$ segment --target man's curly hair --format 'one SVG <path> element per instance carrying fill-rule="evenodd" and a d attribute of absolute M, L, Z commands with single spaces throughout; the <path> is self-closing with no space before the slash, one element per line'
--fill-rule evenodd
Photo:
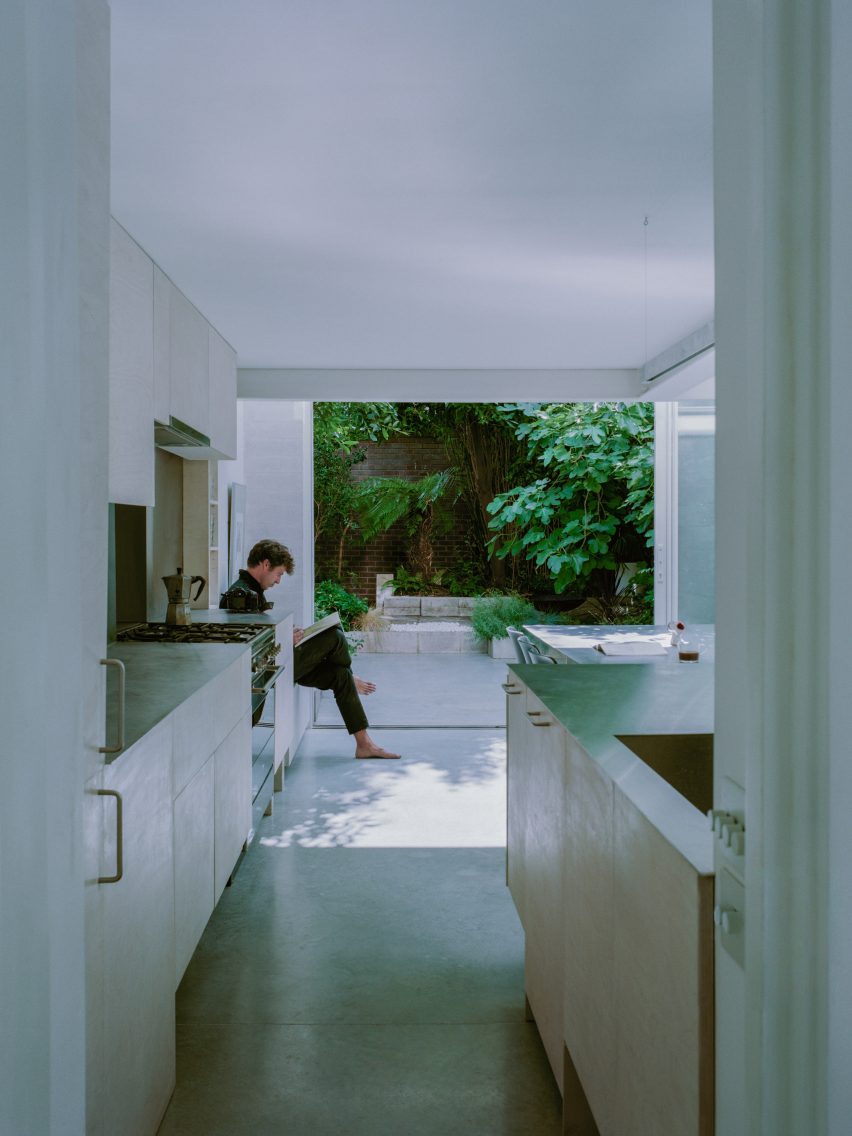
<path fill-rule="evenodd" d="M 273 540 L 261 540 L 252 547 L 247 558 L 247 567 L 255 567 L 267 559 L 272 567 L 284 566 L 286 573 L 292 575 L 294 568 L 294 559 L 285 545 Z"/>

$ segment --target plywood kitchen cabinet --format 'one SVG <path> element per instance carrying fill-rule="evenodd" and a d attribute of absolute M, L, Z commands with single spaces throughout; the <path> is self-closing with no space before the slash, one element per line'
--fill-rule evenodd
<path fill-rule="evenodd" d="M 252 797 L 251 774 L 252 755 L 251 744 L 251 714 L 247 713 L 214 753 L 214 811 L 215 815 L 214 878 L 214 901 L 218 900 L 249 837 L 252 823 L 251 809 Z"/>
<path fill-rule="evenodd" d="M 120 225 L 110 219 L 110 349 L 109 500 L 119 504 L 154 505 L 154 420 L 167 425 L 172 417 L 210 438 L 210 447 L 201 451 L 205 457 L 236 458 L 236 352 Z M 198 457 L 191 448 L 181 456 Z"/>
<path fill-rule="evenodd" d="M 566 739 L 566 793 L 565 836 L 563 856 L 564 910 L 563 934 L 566 964 L 563 997 L 563 1015 L 566 1046 L 602 1133 L 619 1131 L 614 1119 L 615 1073 L 613 1040 L 616 1036 L 614 993 L 613 802 L 614 784 L 567 734 Z"/>
<path fill-rule="evenodd" d="M 563 855 L 565 796 L 565 732 L 536 698 L 527 691 L 524 701 L 524 714 L 519 726 L 523 759 L 516 766 L 521 798 L 527 808 L 521 822 L 524 833 L 523 853 L 517 868 L 523 879 L 525 946 L 525 992 L 556 1080 L 561 1090 L 563 1074 L 563 1012 L 562 1000 L 564 961 L 563 936 Z"/>
<path fill-rule="evenodd" d="M 174 986 L 178 986 L 214 908 L 214 763 L 212 754 L 174 800 L 174 873 L 175 953 Z"/>
<path fill-rule="evenodd" d="M 90 779 L 84 802 L 87 880 L 87 1008 L 91 1020 L 87 1032 L 87 1136 L 154 1136 L 173 1089 L 175 1077 L 175 991 L 218 898 L 217 871 L 229 876 L 249 831 L 251 803 L 251 752 L 249 702 L 250 652 L 244 651 Z M 103 789 L 120 794 L 123 808 L 122 840 L 118 842 L 117 801 L 98 792 Z M 115 875 L 121 847 L 124 875 L 117 882 L 97 878 Z"/>
<path fill-rule="evenodd" d="M 214 328 L 209 327 L 209 434 L 212 448 L 229 458 L 237 458 L 237 428 L 236 413 L 237 391 L 237 356 L 234 350 Z"/>
<path fill-rule="evenodd" d="M 613 814 L 613 930 L 613 978 L 612 995 L 617 1086 L 614 1094 L 611 1132 L 624 1136 L 642 1136 L 651 1131 L 713 1135 L 713 879 L 696 873 L 686 860 L 672 853 L 669 843 L 616 787 Z"/>
<path fill-rule="evenodd" d="M 170 414 L 209 437 L 210 418 L 209 409 L 209 362 L 208 323 L 197 309 L 180 290 L 172 286 L 170 293 Z"/>
<path fill-rule="evenodd" d="M 157 265 L 153 263 L 153 357 L 154 379 L 154 419 L 162 423 L 168 423 L 171 412 L 171 315 L 170 317 L 172 283 Z"/>
<path fill-rule="evenodd" d="M 508 882 L 525 930 L 525 982 L 527 998 L 560 1089 L 565 1068 L 565 1131 L 593 1131 L 583 1125 L 590 1109 L 599 1136 L 645 1136 L 652 1132 L 707 1136 L 713 1132 L 713 979 L 712 874 L 699 868 L 669 840 L 636 803 L 667 801 L 673 790 L 644 767 L 632 768 L 630 753 L 613 752 L 594 714 L 634 714 L 638 699 L 627 711 L 577 682 L 578 695 L 589 707 L 586 732 L 606 752 L 608 764 L 600 764 L 524 681 L 510 671 L 508 702 Z M 670 807 L 696 814 L 694 823 L 704 832 L 702 815 L 678 796 Z M 558 675 L 547 680 L 557 690 Z"/>
<path fill-rule="evenodd" d="M 522 925 L 526 929 L 526 891 L 525 884 L 526 832 L 530 826 L 529 777 L 524 756 L 527 748 L 524 739 L 531 728 L 526 717 L 526 699 L 524 686 L 510 675 L 505 683 L 506 699 L 507 733 L 512 742 L 507 754 L 507 863 L 506 880 Z"/>
<path fill-rule="evenodd" d="M 249 831 L 243 820 L 251 805 L 251 739 L 246 737 L 244 722 L 250 685 L 248 652 L 184 702 L 173 713 L 173 749 L 175 941 L 174 986 L 178 986 L 222 890 L 216 886 L 216 869 L 236 843 L 233 832 L 243 832 L 228 870 L 229 875 Z M 250 781 L 247 788 L 238 772 L 247 763 Z M 222 747 L 230 744 L 229 756 L 236 769 L 228 769 Z"/>
<path fill-rule="evenodd" d="M 89 1136 L 146 1136 L 157 1129 L 175 1084 L 173 811 L 172 806 L 172 720 L 167 717 L 104 770 L 104 788 L 120 793 L 123 804 L 123 878 L 116 883 L 102 883 L 99 888 L 101 942 L 89 945 L 101 964 L 100 977 L 104 1026 L 100 1069 L 96 1073 L 99 1091 L 90 1094 Z M 103 875 L 114 874 L 118 853 L 115 799 L 102 798 L 104 843 L 101 861 Z"/>
<path fill-rule="evenodd" d="M 154 278 L 152 261 L 121 226 L 111 219 L 110 233 L 109 422 L 109 500 L 114 503 L 149 506 L 154 504 L 154 450 L 153 446 L 154 392 L 153 306 L 154 302 Z"/>

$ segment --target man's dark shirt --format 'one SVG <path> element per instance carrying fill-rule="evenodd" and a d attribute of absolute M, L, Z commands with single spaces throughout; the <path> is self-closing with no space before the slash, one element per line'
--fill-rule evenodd
<path fill-rule="evenodd" d="M 274 605 L 265 599 L 263 588 L 247 570 L 241 569 L 237 580 L 233 582 L 222 596 L 219 603 L 221 607 L 228 608 L 232 606 L 229 597 L 235 593 L 250 593 L 257 597 L 257 606 L 242 601 L 245 610 L 266 611 Z"/>

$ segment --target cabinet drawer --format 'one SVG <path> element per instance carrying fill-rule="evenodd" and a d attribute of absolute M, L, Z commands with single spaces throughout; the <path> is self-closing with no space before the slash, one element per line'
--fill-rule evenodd
<path fill-rule="evenodd" d="M 217 902 L 250 834 L 252 794 L 251 777 L 252 752 L 251 747 L 251 713 L 245 715 L 236 727 L 216 750 L 214 756 L 214 800 L 215 822 L 214 875 L 214 897 Z"/>
<path fill-rule="evenodd" d="M 214 904 L 214 764 L 212 754 L 174 802 L 174 876 L 175 898 L 175 988 L 180 981 L 213 910 Z"/>
<path fill-rule="evenodd" d="M 174 776 L 173 791 L 176 798 L 248 710 L 250 703 L 250 655 L 247 650 L 242 656 L 177 708 L 174 713 Z"/>

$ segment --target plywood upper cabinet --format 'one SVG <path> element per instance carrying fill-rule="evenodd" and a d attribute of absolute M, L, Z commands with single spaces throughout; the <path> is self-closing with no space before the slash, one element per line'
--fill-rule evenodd
<path fill-rule="evenodd" d="M 209 409 L 209 324 L 189 300 L 173 285 L 170 294 L 170 399 L 171 415 L 204 434 L 209 435 L 210 420 Z"/>
<path fill-rule="evenodd" d="M 209 331 L 209 433 L 212 448 L 229 458 L 236 458 L 237 435 L 236 414 L 237 382 L 237 354 L 215 329 L 210 326 Z"/>
<path fill-rule="evenodd" d="M 154 417 L 158 422 L 167 423 L 171 412 L 171 292 L 175 286 L 155 263 L 153 269 L 153 347 L 154 369 Z"/>
<path fill-rule="evenodd" d="M 154 421 L 166 424 L 174 417 L 210 439 L 210 447 L 183 455 L 200 460 L 236 457 L 236 353 L 189 300 L 118 223 L 111 218 L 109 500 L 115 503 L 150 506 L 155 504 Z"/>
<path fill-rule="evenodd" d="M 154 505 L 154 459 L 153 436 L 154 403 L 153 314 L 154 279 L 152 261 L 119 224 L 112 220 L 110 230 L 109 429 L 109 500 L 115 503 L 135 505 Z"/>

